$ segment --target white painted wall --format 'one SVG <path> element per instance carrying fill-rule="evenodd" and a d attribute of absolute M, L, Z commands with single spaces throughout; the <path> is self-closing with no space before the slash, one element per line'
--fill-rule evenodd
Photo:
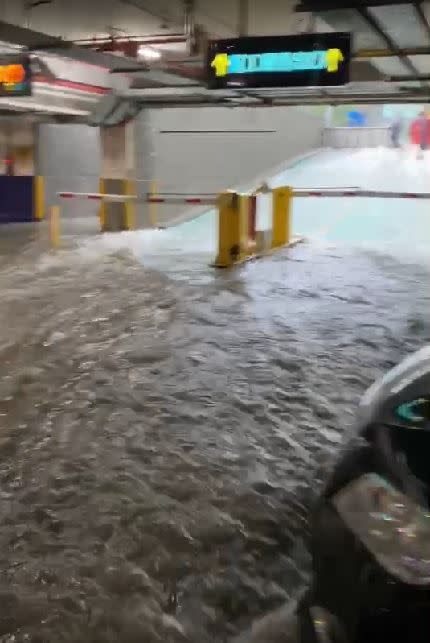
<path fill-rule="evenodd" d="M 305 108 L 283 108 L 179 108 L 147 109 L 142 112 L 131 127 L 127 127 L 127 140 L 133 139 L 134 145 L 126 145 L 130 153 L 125 155 L 123 140 L 119 135 L 120 146 L 118 154 L 123 165 L 123 177 L 134 175 L 125 160 L 135 156 L 136 165 L 135 176 L 138 181 L 138 194 L 144 196 L 149 190 L 150 183 L 155 179 L 161 192 L 184 192 L 189 194 L 216 193 L 229 188 L 252 186 L 253 182 L 271 175 L 273 169 L 294 158 L 320 147 L 323 125 L 323 115 L 307 112 Z M 106 145 L 106 159 L 101 159 L 100 133 L 97 128 L 75 125 L 43 125 L 39 127 L 38 151 L 38 173 L 47 176 L 47 203 L 55 203 L 55 191 L 98 191 L 98 180 L 102 173 L 114 169 L 116 175 L 121 174 L 118 164 L 110 156 L 115 146 Z M 78 215 L 94 216 L 98 208 L 93 202 L 65 202 L 65 214 L 70 217 Z M 168 221 L 183 215 L 188 209 L 183 206 L 159 206 L 159 221 Z M 140 225 L 148 223 L 148 208 L 142 207 L 139 212 Z M 114 129 L 106 132 L 108 141 L 115 134 Z"/>
<path fill-rule="evenodd" d="M 323 117 L 308 113 L 305 108 L 287 107 L 261 108 L 231 108 L 210 107 L 206 108 L 169 108 L 144 110 L 138 121 L 137 136 L 140 143 L 136 149 L 142 167 L 138 169 L 140 178 L 146 181 L 156 179 L 160 192 L 184 192 L 192 194 L 217 192 L 249 183 L 292 158 L 320 147 L 323 125 Z M 183 207 L 159 206 L 164 219 L 176 218 L 184 211 Z"/>
<path fill-rule="evenodd" d="M 46 177 L 46 205 L 49 207 L 57 202 L 56 191 L 98 192 L 99 182 L 101 167 L 99 129 L 81 125 L 53 125 L 43 124 L 38 126 L 37 147 L 37 173 Z M 96 216 L 98 209 L 97 203 L 88 201 L 71 201 L 63 201 L 63 215 L 67 218 L 82 216 Z"/>

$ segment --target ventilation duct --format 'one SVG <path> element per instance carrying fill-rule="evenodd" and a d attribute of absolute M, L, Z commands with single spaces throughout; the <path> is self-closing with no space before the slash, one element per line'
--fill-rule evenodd
<path fill-rule="evenodd" d="M 118 96 L 114 94 L 107 94 L 95 105 L 88 118 L 88 124 L 95 127 L 104 126 L 110 126 L 122 124 L 135 117 L 141 111 L 142 106 L 132 100 Z"/>

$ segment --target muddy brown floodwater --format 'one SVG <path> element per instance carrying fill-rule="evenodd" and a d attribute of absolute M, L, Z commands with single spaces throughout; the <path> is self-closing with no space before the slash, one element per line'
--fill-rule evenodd
<path fill-rule="evenodd" d="M 252 619 L 287 601 L 307 579 L 306 523 L 308 508 L 349 424 L 358 399 L 372 380 L 430 338 L 428 274 L 425 269 L 376 254 L 304 247 L 200 281 L 178 282 L 142 266 L 126 252 L 86 254 L 72 250 L 34 258 L 30 252 L 1 262 L 0 353 L 0 641 L 11 643 L 131 643 L 224 642 L 248 626 Z"/>

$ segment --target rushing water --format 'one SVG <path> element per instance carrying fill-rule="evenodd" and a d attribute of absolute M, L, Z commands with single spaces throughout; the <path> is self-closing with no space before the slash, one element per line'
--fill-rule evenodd
<path fill-rule="evenodd" d="M 139 264 L 127 252 L 87 252 L 72 250 L 39 258 L 22 254 L 20 264 L 1 271 L 0 348 L 0 502 L 2 521 L 0 532 L 0 641 L 122 643 L 168 641 L 221 642 L 246 627 L 253 618 L 286 601 L 303 582 L 308 564 L 305 546 L 307 509 L 325 463 L 331 460 L 360 395 L 375 377 L 428 339 L 428 274 L 420 267 L 408 266 L 384 255 L 303 246 L 227 273 L 214 273 L 206 282 L 177 282 Z"/>
<path fill-rule="evenodd" d="M 203 244 L 202 223 L 190 224 L 178 241 L 171 232 L 104 236 L 53 254 L 39 251 L 46 241 L 44 228 L 5 232 L 0 239 L 0 509 L 0 643 L 216 643 L 229 640 L 265 612 L 289 600 L 307 578 L 306 521 L 309 506 L 351 420 L 359 397 L 373 380 L 408 353 L 430 339 L 428 270 L 406 256 L 387 252 L 387 229 L 399 240 L 400 226 L 389 212 L 375 242 L 384 252 L 352 247 L 350 236 L 337 245 L 313 242 L 227 272 L 215 272 L 207 266 L 211 243 Z M 177 254 L 196 233 L 201 254 Z M 423 233 L 411 225 L 409 239 L 424 251 Z"/>

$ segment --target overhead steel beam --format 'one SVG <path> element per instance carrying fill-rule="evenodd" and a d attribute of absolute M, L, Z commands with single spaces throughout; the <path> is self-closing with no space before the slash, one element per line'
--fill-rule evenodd
<path fill-rule="evenodd" d="M 325 105 L 350 105 L 351 103 L 358 104 L 383 104 L 388 102 L 391 104 L 421 104 L 430 102 L 430 96 L 419 94 L 405 94 L 400 93 L 386 94 L 379 96 L 368 96 L 358 95 L 336 96 L 331 95 L 311 97 L 312 96 L 300 96 L 289 99 L 273 99 L 272 104 L 259 102 L 251 103 L 247 103 L 246 106 L 256 109 L 284 106 Z M 192 106 L 193 108 L 206 107 L 243 107 L 245 103 L 233 98 L 220 100 L 216 102 L 198 100 L 192 101 L 163 101 L 158 100 L 144 101 L 144 104 L 155 108 L 160 107 L 165 107 L 186 108 Z"/>
<path fill-rule="evenodd" d="M 353 55 L 353 59 L 361 59 L 395 57 L 399 58 L 414 78 L 420 77 L 419 71 L 407 56 L 412 55 L 426 55 L 430 54 L 430 47 L 425 47 L 407 48 L 402 49 L 397 44 L 386 32 L 379 22 L 368 10 L 368 8 L 395 5 L 408 4 L 407 0 L 367 0 L 364 5 L 362 0 L 302 0 L 295 8 L 296 12 L 309 12 L 320 13 L 331 10 L 353 10 L 357 11 L 373 31 L 379 35 L 384 41 L 389 49 L 362 50 L 357 52 Z M 430 26 L 424 13 L 421 0 L 411 0 L 417 11 L 421 21 L 430 37 Z M 419 82 L 424 82 L 421 78 Z"/>
<path fill-rule="evenodd" d="M 430 46 L 426 46 L 424 47 L 411 47 L 398 49 L 398 51 L 394 52 L 390 49 L 363 49 L 359 50 L 353 55 L 353 59 L 385 58 L 395 57 L 399 57 L 399 51 L 402 56 L 430 55 Z"/>
<path fill-rule="evenodd" d="M 395 95 L 401 94 L 402 98 L 406 96 L 417 96 L 426 101 L 430 99 L 430 91 L 426 88 L 405 87 L 393 86 L 379 84 L 378 86 L 362 89 L 358 87 L 340 91 L 326 88 L 324 90 L 315 88 L 307 90 L 282 92 L 273 90 L 269 93 L 256 90 L 252 92 L 240 90 L 218 93 L 203 90 L 197 91 L 193 90 L 172 92 L 167 89 L 129 90 L 121 93 L 122 97 L 139 102 L 152 103 L 173 102 L 178 103 L 201 102 L 211 104 L 218 101 L 237 100 L 242 97 L 257 100 L 270 99 L 274 101 L 282 100 L 299 101 L 305 99 L 328 97 L 332 99 L 340 99 L 344 98 L 349 100 L 362 99 L 378 99 L 382 102 Z"/>
<path fill-rule="evenodd" d="M 308 12 L 315 12 L 319 13 L 332 10 L 349 10 L 347 9 L 357 10 L 363 8 L 363 6 L 370 7 L 380 7 L 382 6 L 408 4 L 408 0 L 369 0 L 363 5 L 363 0 L 301 0 L 295 7 L 295 11 L 299 13 Z"/>
<path fill-rule="evenodd" d="M 368 11 L 367 7 L 362 6 L 356 9 L 358 12 L 371 28 L 376 33 L 381 37 L 392 52 L 396 54 L 402 62 L 405 67 L 415 76 L 419 75 L 419 71 L 417 69 L 409 59 L 409 58 L 402 53 L 402 51 L 395 42 L 385 31 L 377 19 Z"/>
<path fill-rule="evenodd" d="M 404 82 L 426 82 L 430 81 L 430 74 L 418 74 L 417 76 L 399 75 L 394 75 L 386 77 L 384 81 L 397 83 Z"/>
<path fill-rule="evenodd" d="M 415 0 L 413 3 L 414 9 L 418 16 L 420 22 L 427 34 L 428 39 L 430 40 L 430 24 L 424 11 L 423 6 L 423 2 L 420 0 Z"/>

